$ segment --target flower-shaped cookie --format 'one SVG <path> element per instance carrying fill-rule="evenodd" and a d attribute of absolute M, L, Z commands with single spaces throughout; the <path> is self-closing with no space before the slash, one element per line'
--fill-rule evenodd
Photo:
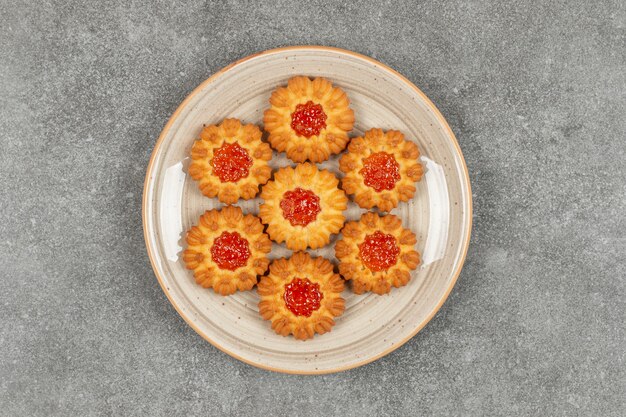
<path fill-rule="evenodd" d="M 270 101 L 271 106 L 264 114 L 264 129 L 269 132 L 269 142 L 274 149 L 286 152 L 288 157 L 296 162 L 303 162 L 307 160 L 314 162 L 320 162 L 328 159 L 331 154 L 337 154 L 344 149 L 349 139 L 347 133 L 352 130 L 354 122 L 354 112 L 349 107 L 349 99 L 343 90 L 334 86 L 324 78 L 316 78 L 312 80 L 304 76 L 298 76 L 290 79 L 287 86 L 278 88 L 271 94 Z"/>
<path fill-rule="evenodd" d="M 248 199 L 254 198 L 258 192 L 260 185 L 265 184 L 271 175 L 271 168 L 268 163 L 272 156 L 272 151 L 268 144 L 261 141 L 261 130 L 253 124 L 242 125 L 238 119 L 226 119 L 219 125 L 209 125 L 204 127 L 199 138 L 192 146 L 189 173 L 192 178 L 198 182 L 202 193 L 208 197 L 217 197 L 221 201 L 228 204 L 236 203 L 239 198 Z"/>
<path fill-rule="evenodd" d="M 239 207 L 227 206 L 220 211 L 215 210 L 206 211 L 200 218 L 197 226 L 193 226 L 187 233 L 187 247 L 182 256 L 188 270 L 193 270 L 195 279 L 198 284 L 206 288 L 212 287 L 216 292 L 222 295 L 232 294 L 238 290 L 243 291 L 252 289 L 257 282 L 257 276 L 265 273 L 270 260 L 265 256 L 271 251 L 271 241 L 263 231 L 263 226 L 257 217 L 253 215 L 244 215 Z"/>
<path fill-rule="evenodd" d="M 412 198 L 416 190 L 414 183 L 420 180 L 423 174 L 423 167 L 418 161 L 420 153 L 417 144 L 404 139 L 404 135 L 400 131 L 391 130 L 385 133 L 380 129 L 375 128 L 365 132 L 364 137 L 353 138 L 348 147 L 348 152 L 341 157 L 339 164 L 340 170 L 346 174 L 342 181 L 342 188 L 349 194 L 353 194 L 355 202 L 361 207 L 369 209 L 376 206 L 385 211 L 389 211 L 398 205 L 398 201 L 407 201 Z"/>
<path fill-rule="evenodd" d="M 348 222 L 341 231 L 343 239 L 337 242 L 335 248 L 335 254 L 339 262 L 339 272 L 346 279 L 352 281 L 352 290 L 359 295 L 369 290 L 380 295 L 390 292 L 391 286 L 398 287 L 406 285 L 411 278 L 410 271 L 415 269 L 420 263 L 420 254 L 413 249 L 416 242 L 414 233 L 402 227 L 400 219 L 393 215 L 379 216 L 374 213 L 369 212 L 362 215 L 358 222 Z"/>
<path fill-rule="evenodd" d="M 271 239 L 279 243 L 284 242 L 289 249 L 296 250 L 303 250 L 309 247 L 313 249 L 319 248 L 329 243 L 331 234 L 338 233 L 345 221 L 343 213 L 347 206 L 347 198 L 344 192 L 338 188 L 338 181 L 334 174 L 326 170 L 319 170 L 314 164 L 307 163 L 298 165 L 294 168 L 286 167 L 280 169 L 276 172 L 273 180 L 268 182 L 263 188 L 260 196 L 264 201 L 259 210 L 259 216 L 264 224 L 268 225 L 267 231 Z"/>
<path fill-rule="evenodd" d="M 314 258 L 304 252 L 297 252 L 289 259 L 284 258 L 275 260 L 271 263 L 269 275 L 262 277 L 257 287 L 257 291 L 261 298 L 259 305 L 259 312 L 264 319 L 271 321 L 271 325 L 276 333 L 285 336 L 292 334 L 297 339 L 305 340 L 313 337 L 315 333 L 323 334 L 329 331 L 335 323 L 334 318 L 341 315 L 345 308 L 345 300 L 340 296 L 345 284 L 338 274 L 334 274 L 332 264 L 322 257 Z"/>

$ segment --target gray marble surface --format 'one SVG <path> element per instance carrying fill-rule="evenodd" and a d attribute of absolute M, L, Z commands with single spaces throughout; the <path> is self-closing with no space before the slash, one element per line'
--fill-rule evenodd
<path fill-rule="evenodd" d="M 171 2 L 0 2 L 0 416 L 83 415 L 297 415 L 301 416 L 462 415 L 589 415 L 618 416 L 626 414 L 625 313 L 626 287 L 626 4 L 622 1 L 556 1 L 336 2 Z M 457 135 L 467 161 L 474 191 L 474 230 L 466 265 L 449 300 L 428 326 L 399 350 L 368 366 L 334 375 L 307 377 L 271 373 L 240 363 L 209 345 L 183 322 L 168 302 L 153 275 L 144 246 L 141 222 L 141 197 L 145 168 L 156 139 L 170 114 L 196 85 L 229 62 L 270 47 L 324 43 L 373 56 L 407 76 L 437 104 Z"/>

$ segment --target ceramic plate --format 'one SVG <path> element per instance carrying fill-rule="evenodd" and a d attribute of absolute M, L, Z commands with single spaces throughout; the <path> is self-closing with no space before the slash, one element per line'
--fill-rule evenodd
<path fill-rule="evenodd" d="M 370 58 L 348 51 L 325 47 L 291 47 L 267 51 L 238 61 L 209 78 L 188 96 L 169 120 L 156 144 L 147 171 L 144 190 L 143 219 L 146 244 L 155 274 L 171 303 L 191 327 L 214 346 L 238 359 L 261 368 L 290 373 L 329 373 L 356 367 L 375 360 L 399 347 L 424 327 L 442 305 L 453 287 L 462 267 L 469 241 L 471 225 L 471 192 L 466 166 L 453 133 L 440 113 L 428 98 L 408 80 L 390 68 Z M 331 332 L 306 341 L 275 335 L 268 322 L 261 319 L 257 309 L 258 297 L 255 290 L 224 297 L 195 284 L 192 274 L 185 269 L 182 259 L 185 232 L 205 210 L 222 206 L 217 200 L 204 197 L 188 174 L 190 148 L 204 125 L 216 123 L 227 117 L 239 118 L 245 123 L 262 124 L 262 116 L 272 91 L 295 75 L 322 76 L 344 89 L 349 96 L 356 120 L 353 138 L 374 127 L 399 130 L 419 145 L 426 172 L 412 201 L 402 203 L 393 211 L 418 237 L 417 248 L 422 255 L 422 263 L 406 287 L 396 289 L 384 296 L 369 294 L 358 296 L 345 289 L 346 311 L 337 320 Z M 245 212 L 258 214 L 259 198 L 237 203 Z M 333 248 L 336 236 L 328 247 L 310 252 L 336 262 Z M 348 220 L 357 220 L 364 211 L 350 201 L 346 216 Z M 292 252 L 274 243 L 271 258 L 289 256 Z M 273 168 L 290 164 L 285 155 L 274 153 Z M 337 157 L 318 165 L 339 174 Z"/>

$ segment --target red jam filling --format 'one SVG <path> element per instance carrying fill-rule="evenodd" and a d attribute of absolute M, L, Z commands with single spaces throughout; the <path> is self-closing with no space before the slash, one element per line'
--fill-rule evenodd
<path fill-rule="evenodd" d="M 362 243 L 358 245 L 361 261 L 369 269 L 374 272 L 385 270 L 396 264 L 400 250 L 396 243 L 396 237 L 377 231 L 373 234 L 367 235 Z"/>
<path fill-rule="evenodd" d="M 213 157 L 211 164 L 213 168 L 213 173 L 219 178 L 221 182 L 235 182 L 249 175 L 249 169 L 252 165 L 253 161 L 247 150 L 236 142 L 231 144 L 224 143 L 221 148 L 214 149 Z"/>
<path fill-rule="evenodd" d="M 321 302 L 323 295 L 320 291 L 319 284 L 313 283 L 307 278 L 294 278 L 290 283 L 285 285 L 285 291 L 283 296 L 286 306 L 291 312 L 297 316 L 303 316 L 310 317 L 312 313 L 320 308 Z"/>
<path fill-rule="evenodd" d="M 321 105 L 309 101 L 304 104 L 298 104 L 295 111 L 291 115 L 292 120 L 291 125 L 292 129 L 300 136 L 308 138 L 312 136 L 319 135 L 322 129 L 326 128 L 326 121 L 327 117 Z"/>
<path fill-rule="evenodd" d="M 298 187 L 293 190 L 285 192 L 281 201 L 280 206 L 283 212 L 283 217 L 288 220 L 292 226 L 307 226 L 310 222 L 315 221 L 317 216 L 321 212 L 320 199 L 313 191 L 303 189 Z"/>
<path fill-rule="evenodd" d="M 379 192 L 383 190 L 392 190 L 395 186 L 396 182 L 400 180 L 399 165 L 393 155 L 383 152 L 379 152 L 371 155 L 363 160 L 363 168 L 358 172 L 363 176 L 365 184 L 370 187 L 374 188 L 375 191 Z"/>
<path fill-rule="evenodd" d="M 224 231 L 220 236 L 215 239 L 211 248 L 211 254 L 213 262 L 221 269 L 231 270 L 232 271 L 246 264 L 250 256 L 249 244 L 247 240 L 241 236 L 238 232 L 228 232 Z"/>

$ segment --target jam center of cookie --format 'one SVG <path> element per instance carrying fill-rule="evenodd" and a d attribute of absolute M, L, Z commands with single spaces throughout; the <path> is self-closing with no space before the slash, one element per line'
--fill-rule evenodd
<path fill-rule="evenodd" d="M 320 202 L 320 198 L 312 191 L 303 189 L 298 187 L 293 190 L 285 192 L 281 201 L 280 206 L 283 212 L 283 217 L 288 220 L 292 226 L 306 226 L 313 221 L 315 221 L 317 216 L 321 211 Z"/>
<path fill-rule="evenodd" d="M 358 245 L 359 249 L 360 258 L 363 264 L 373 272 L 383 271 L 396 264 L 400 250 L 396 242 L 396 238 L 389 234 L 385 234 L 377 230 L 374 234 L 367 235 L 362 243 Z"/>
<path fill-rule="evenodd" d="M 214 149 L 213 157 L 211 164 L 213 168 L 213 173 L 219 178 L 221 182 L 235 182 L 249 175 L 249 169 L 252 165 L 253 161 L 247 150 L 236 142 L 231 144 L 224 143 L 221 148 Z"/>
<path fill-rule="evenodd" d="M 215 239 L 211 248 L 211 254 L 213 262 L 221 269 L 224 269 L 233 271 L 246 264 L 250 256 L 249 242 L 237 232 L 228 232 L 224 231 L 220 236 Z"/>
<path fill-rule="evenodd" d="M 379 192 L 383 190 L 392 190 L 401 177 L 399 171 L 400 167 L 394 156 L 385 152 L 379 152 L 371 155 L 363 160 L 363 168 L 358 172 L 363 176 L 365 185 L 374 188 L 375 191 Z"/>
<path fill-rule="evenodd" d="M 326 128 L 326 122 L 327 116 L 320 104 L 316 104 L 311 101 L 309 101 L 304 104 L 298 104 L 295 111 L 291 115 L 292 120 L 291 125 L 292 129 L 300 136 L 308 138 L 312 136 L 319 135 L 322 129 Z"/>
<path fill-rule="evenodd" d="M 313 283 L 307 278 L 294 278 L 290 283 L 285 285 L 285 291 L 283 296 L 286 306 L 291 312 L 297 316 L 303 316 L 310 317 L 312 313 L 320 308 L 321 302 L 323 295 L 320 291 L 319 284 Z"/>

